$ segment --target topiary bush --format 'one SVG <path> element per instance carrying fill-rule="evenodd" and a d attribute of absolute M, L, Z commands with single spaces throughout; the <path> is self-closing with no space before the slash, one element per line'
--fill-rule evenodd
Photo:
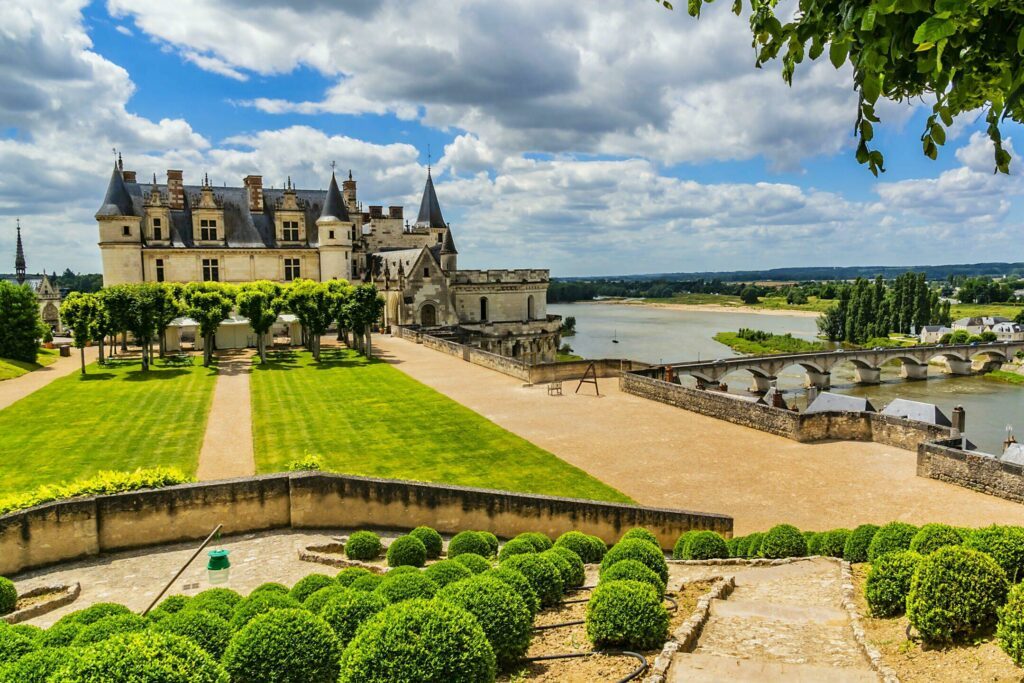
<path fill-rule="evenodd" d="M 155 621 L 180 611 L 186 607 L 191 599 L 187 596 L 177 594 L 169 596 L 165 599 L 147 615 L 150 619 Z"/>
<path fill-rule="evenodd" d="M 37 626 L 23 623 L 12 625 L 9 627 L 37 642 L 39 638 L 44 632 L 43 629 Z"/>
<path fill-rule="evenodd" d="M 773 527 L 765 534 L 759 549 L 759 556 L 771 559 L 777 559 L 793 557 L 803 557 L 807 555 L 807 547 L 806 540 L 798 528 L 788 524 L 781 524 Z"/>
<path fill-rule="evenodd" d="M 747 537 L 747 544 L 745 557 L 750 558 L 759 557 L 760 550 L 765 534 L 764 532 L 754 532 Z"/>
<path fill-rule="evenodd" d="M 334 683 L 339 673 L 338 661 L 340 653 L 334 632 L 326 621 L 301 609 L 284 609 L 270 612 L 256 617 L 232 638 L 223 657 L 223 665 L 234 681 L 273 681 L 277 683 Z"/>
<path fill-rule="evenodd" d="M 1010 591 L 1006 604 L 999 609 L 998 614 L 997 638 L 1001 647 L 1017 666 L 1024 666 L 1024 584 L 1015 584 Z"/>
<path fill-rule="evenodd" d="M 594 590 L 586 610 L 586 628 L 588 639 L 598 648 L 610 647 L 645 650 L 660 648 L 668 638 L 669 614 L 662 604 L 662 598 L 649 583 L 625 580 L 600 583 Z"/>
<path fill-rule="evenodd" d="M 728 552 L 729 553 L 728 557 L 738 557 L 737 550 L 742 537 L 732 537 L 726 541 Z"/>
<path fill-rule="evenodd" d="M 387 574 L 374 592 L 390 603 L 395 603 L 416 598 L 428 599 L 433 598 L 437 590 L 437 586 L 426 576 L 419 572 L 414 573 Z"/>
<path fill-rule="evenodd" d="M 590 535 L 589 538 L 592 548 L 592 554 L 594 558 L 593 563 L 600 563 L 604 556 L 608 550 L 607 544 L 600 538 L 596 536 Z"/>
<path fill-rule="evenodd" d="M 614 564 L 602 573 L 600 581 L 605 582 L 620 580 L 638 581 L 650 584 L 655 589 L 659 596 L 664 596 L 666 585 L 657 574 L 647 566 L 636 560 L 623 560 Z"/>
<path fill-rule="evenodd" d="M 62 648 L 69 647 L 77 634 L 84 626 L 76 622 L 69 621 L 64 623 L 58 622 L 44 631 L 35 641 L 42 647 L 49 648 Z"/>
<path fill-rule="evenodd" d="M 696 531 L 689 539 L 684 549 L 684 555 L 686 560 L 704 560 L 725 558 L 729 556 L 727 543 L 722 536 L 712 531 Z"/>
<path fill-rule="evenodd" d="M 371 561 L 376 559 L 380 556 L 383 547 L 379 536 L 375 533 L 368 531 L 357 531 L 350 536 L 345 546 L 345 552 L 347 557 L 352 560 L 363 561 Z"/>
<path fill-rule="evenodd" d="M 498 554 L 499 563 L 514 555 L 523 554 L 537 553 L 538 551 L 534 543 L 527 539 L 519 538 L 515 538 L 506 542 L 501 548 Z"/>
<path fill-rule="evenodd" d="M 490 552 L 485 557 L 493 557 L 497 554 L 499 546 L 499 540 L 496 535 L 488 531 L 478 531 L 479 534 L 485 539 L 488 544 Z"/>
<path fill-rule="evenodd" d="M 83 647 L 101 642 L 115 635 L 143 630 L 148 627 L 149 622 L 141 616 L 134 614 L 120 614 L 110 616 L 84 626 L 76 635 L 71 645 L 77 647 Z"/>
<path fill-rule="evenodd" d="M 459 563 L 466 567 L 474 574 L 480 574 L 492 568 L 491 562 L 484 557 L 474 553 L 462 553 L 454 558 L 452 561 Z"/>
<path fill-rule="evenodd" d="M 209 655 L 194 643 L 180 636 L 150 630 L 117 635 L 88 648 L 78 650 L 74 656 L 54 673 L 51 679 L 63 683 L 99 683 L 109 681 L 129 681 L 171 683 L 229 683 L 229 678 L 224 669 Z"/>
<path fill-rule="evenodd" d="M 330 599 L 344 591 L 349 589 L 335 582 L 331 585 L 325 587 L 312 594 L 302 603 L 302 607 L 313 614 L 319 614 Z"/>
<path fill-rule="evenodd" d="M 686 559 L 686 547 L 690 539 L 696 532 L 694 529 L 683 533 L 679 536 L 673 548 L 672 558 L 678 560 L 682 560 Z"/>
<path fill-rule="evenodd" d="M 387 563 L 389 567 L 408 566 L 413 567 L 423 567 L 426 562 L 427 552 L 424 543 L 419 539 L 411 535 L 407 535 L 395 539 L 387 549 Z"/>
<path fill-rule="evenodd" d="M 879 528 L 873 537 L 868 547 L 868 560 L 873 562 L 879 557 L 887 553 L 899 550 L 908 550 L 911 542 L 918 530 L 915 526 L 901 522 L 891 522 Z"/>
<path fill-rule="evenodd" d="M 518 593 L 530 611 L 533 617 L 539 612 L 541 607 L 539 598 L 527 578 L 520 572 L 506 566 L 502 566 L 488 571 L 480 576 L 496 578 L 509 586 Z"/>
<path fill-rule="evenodd" d="M 462 608 L 474 616 L 481 626 L 494 652 L 498 667 L 505 669 L 515 665 L 525 654 L 530 644 L 532 633 L 532 614 L 523 600 L 515 590 L 497 578 L 478 576 L 450 585 L 438 592 L 436 600 L 449 602 Z"/>
<path fill-rule="evenodd" d="M 551 548 L 553 544 L 550 538 L 545 534 L 537 532 L 526 532 L 516 536 L 515 539 L 524 539 L 530 542 L 536 548 L 537 552 L 542 552 Z"/>
<path fill-rule="evenodd" d="M 555 554 L 561 556 L 568 564 L 568 572 L 563 574 L 564 584 L 566 588 L 577 588 L 583 586 L 585 581 L 585 567 L 581 558 L 574 552 L 564 546 L 562 547 L 555 547 L 540 554 L 543 556 L 551 554 Z"/>
<path fill-rule="evenodd" d="M 912 538 L 909 549 L 921 555 L 928 555 L 942 547 L 962 544 L 964 540 L 959 531 L 948 525 L 931 523 L 923 525 Z"/>
<path fill-rule="evenodd" d="M 226 588 L 212 588 L 199 593 L 188 602 L 186 609 L 211 612 L 227 620 L 232 619 L 234 608 L 244 599 L 236 592 Z"/>
<path fill-rule="evenodd" d="M 637 539 L 649 542 L 660 550 L 661 548 L 659 540 L 652 532 L 645 528 L 641 527 L 634 527 L 625 532 L 620 539 L 620 541 L 628 539 Z"/>
<path fill-rule="evenodd" d="M 907 601 L 907 617 L 925 641 L 933 643 L 948 643 L 972 638 L 983 633 L 996 624 L 998 617 L 998 608 L 1006 601 L 1008 586 L 1005 572 L 991 557 L 978 551 L 956 546 L 946 546 L 924 558 L 913 576 Z"/>
<path fill-rule="evenodd" d="M 747 548 L 749 544 L 749 536 L 743 536 L 735 539 L 735 547 L 733 551 L 733 556 L 739 558 L 745 558 L 747 555 Z"/>
<path fill-rule="evenodd" d="M 855 528 L 848 537 L 843 552 L 843 559 L 852 563 L 860 563 L 868 561 L 868 548 L 875 534 L 879 528 L 877 525 L 869 524 L 864 524 Z"/>
<path fill-rule="evenodd" d="M 288 595 L 282 595 L 275 591 L 267 591 L 252 594 L 237 605 L 230 621 L 232 628 L 237 631 L 241 629 L 257 616 L 278 609 L 295 609 L 301 606 L 295 599 Z"/>
<path fill-rule="evenodd" d="M 193 642 L 218 661 L 224 653 L 234 633 L 233 629 L 228 621 L 210 612 L 187 610 L 169 615 L 153 626 L 153 631 L 168 633 L 184 637 Z"/>
<path fill-rule="evenodd" d="M 62 667 L 69 665 L 77 656 L 79 649 L 66 647 L 54 647 L 34 650 L 9 663 L 5 666 L 0 663 L 0 683 L 49 683 L 58 679 L 50 678 Z"/>
<path fill-rule="evenodd" d="M 486 538 L 475 531 L 464 531 L 455 535 L 449 543 L 447 554 L 449 558 L 454 558 L 465 553 L 473 553 L 482 556 L 487 556 L 490 552 L 490 546 Z"/>
<path fill-rule="evenodd" d="M 280 583 L 274 582 L 268 582 L 263 584 L 262 584 L 249 593 L 249 597 L 266 593 L 275 593 L 286 597 L 290 592 L 289 588 Z"/>
<path fill-rule="evenodd" d="M 359 630 L 342 655 L 339 683 L 392 683 L 399 681 L 470 683 L 481 683 L 494 681 L 496 664 L 494 652 L 478 620 L 460 607 L 444 601 L 410 600 L 387 608 L 373 617 Z"/>
<path fill-rule="evenodd" d="M 0 622 L 0 644 L 0 663 L 12 662 L 31 652 L 39 647 L 36 640 L 10 627 L 4 622 Z"/>
<path fill-rule="evenodd" d="M 440 589 L 452 583 L 472 577 L 474 574 L 466 565 L 455 560 L 443 560 L 426 567 L 423 571 L 424 575 L 431 579 Z"/>
<path fill-rule="evenodd" d="M 0 576 L 0 616 L 14 611 L 18 597 L 16 588 L 12 581 L 4 577 Z"/>
<path fill-rule="evenodd" d="M 353 582 L 362 577 L 372 575 L 374 573 L 363 567 L 349 567 L 344 569 L 337 575 L 336 580 L 341 586 L 350 586 Z"/>
<path fill-rule="evenodd" d="M 560 586 L 560 591 L 563 595 L 568 585 L 568 580 L 572 572 L 572 568 L 569 562 L 563 556 L 556 554 L 550 554 L 550 551 L 545 551 L 537 555 L 543 557 L 553 564 L 556 568 Z"/>
<path fill-rule="evenodd" d="M 578 555 L 585 564 L 591 564 L 600 562 L 605 552 L 604 545 L 601 540 L 578 531 L 569 531 L 559 536 L 553 547 L 564 547 L 572 551 Z M 600 546 L 600 550 L 594 542 L 596 540 Z"/>
<path fill-rule="evenodd" d="M 561 599 L 564 586 L 557 568 L 548 558 L 542 557 L 538 554 L 523 554 L 513 556 L 502 562 L 500 566 L 520 572 L 527 579 L 538 598 L 542 607 L 548 607 L 557 604 Z"/>
<path fill-rule="evenodd" d="M 375 591 L 379 586 L 383 580 L 383 575 L 370 574 L 358 578 L 351 583 L 349 587 L 355 590 L 370 592 Z"/>
<path fill-rule="evenodd" d="M 409 535 L 419 539 L 424 545 L 427 559 L 436 559 L 440 557 L 443 549 L 443 540 L 440 534 L 432 528 L 427 526 L 421 526 L 412 530 Z"/>
<path fill-rule="evenodd" d="M 871 565 L 865 584 L 865 597 L 873 616 L 883 618 L 892 617 L 903 613 L 906 608 L 906 599 L 910 589 L 911 579 L 923 558 L 920 554 L 910 551 L 896 551 L 882 556 Z"/>
<path fill-rule="evenodd" d="M 297 582 L 289 592 L 289 596 L 296 600 L 299 604 L 303 602 L 314 593 L 321 589 L 332 585 L 336 585 L 336 581 L 333 577 L 320 573 L 314 573 L 308 575 Z"/>
<path fill-rule="evenodd" d="M 818 541 L 816 549 L 816 553 L 812 553 L 808 548 L 808 554 L 817 554 L 825 557 L 842 558 L 844 554 L 846 543 L 851 533 L 850 529 L 839 528 L 818 534 Z"/>
<path fill-rule="evenodd" d="M 1021 527 L 992 525 L 984 528 L 978 529 L 969 534 L 965 541 L 963 546 L 989 554 L 1003 569 L 1010 581 L 1016 583 L 1024 579 L 1024 531 Z"/>
<path fill-rule="evenodd" d="M 55 625 L 70 622 L 74 622 L 84 626 L 95 622 L 110 616 L 129 614 L 133 614 L 128 608 L 120 604 L 103 602 L 94 604 L 87 608 L 70 613 L 61 618 Z"/>
<path fill-rule="evenodd" d="M 647 566 L 655 572 L 663 582 L 667 583 L 668 577 L 668 567 L 665 558 L 660 549 L 656 548 L 649 543 L 638 539 L 627 539 L 618 543 L 610 549 L 603 559 L 601 565 L 601 573 L 617 562 L 626 559 L 633 559 L 639 561 Z"/>
<path fill-rule="evenodd" d="M 346 588 L 344 592 L 334 595 L 324 607 L 320 615 L 332 628 L 337 638 L 339 646 L 342 650 L 355 635 L 359 627 L 370 618 L 387 607 L 388 603 L 381 595 Z"/>

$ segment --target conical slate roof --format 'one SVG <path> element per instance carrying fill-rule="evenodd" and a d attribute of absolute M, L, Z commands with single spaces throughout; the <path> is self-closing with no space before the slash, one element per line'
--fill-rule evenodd
<path fill-rule="evenodd" d="M 24 282 L 26 269 L 26 260 L 24 254 L 22 239 L 20 229 L 20 221 L 17 227 L 16 254 L 15 267 L 17 279 L 20 285 Z"/>
<path fill-rule="evenodd" d="M 96 218 L 108 216 L 126 216 L 133 215 L 132 202 L 120 170 L 115 164 L 102 205 L 96 214 Z"/>
<path fill-rule="evenodd" d="M 418 227 L 445 228 L 446 224 L 443 218 L 432 180 L 431 174 L 428 168 L 428 175 L 422 198 L 416 225 Z"/>
<path fill-rule="evenodd" d="M 332 175 L 320 219 L 331 219 L 346 222 L 351 221 L 348 212 L 337 183 L 333 170 Z"/>
<path fill-rule="evenodd" d="M 442 247 L 440 253 L 443 254 L 456 254 L 458 253 L 456 249 L 450 228 L 446 228 L 443 238 Z"/>

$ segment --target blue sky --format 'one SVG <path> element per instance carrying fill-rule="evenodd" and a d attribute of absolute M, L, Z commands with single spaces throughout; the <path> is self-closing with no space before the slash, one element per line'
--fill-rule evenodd
<path fill-rule="evenodd" d="M 251 172 L 278 186 L 290 174 L 301 187 L 325 187 L 331 161 L 355 172 L 363 203 L 416 205 L 431 148 L 437 190 L 466 267 L 545 266 L 558 275 L 741 269 L 802 265 L 911 264 L 1023 259 L 1020 177 L 992 176 L 990 150 L 977 121 L 961 120 L 935 163 L 920 155 L 919 131 L 927 114 L 923 103 L 887 105 L 875 136 L 890 169 L 878 181 L 852 159 L 854 100 L 849 73 L 822 61 L 801 66 L 792 89 L 783 85 L 776 65 L 755 70 L 745 23 L 721 7 L 711 7 L 699 22 L 651 3 L 451 0 L 443 5 L 417 0 L 273 3 L 266 0 L 60 2 L 44 5 L 16 0 L 0 41 L 0 223 L 0 254 L 13 254 L 13 218 L 22 217 L 30 268 L 100 270 L 93 213 L 102 196 L 114 145 L 142 178 L 183 167 L 188 182 L 208 172 L 215 184 L 236 184 Z M 1017 138 L 1020 127 L 1012 124 L 1003 135 Z"/>

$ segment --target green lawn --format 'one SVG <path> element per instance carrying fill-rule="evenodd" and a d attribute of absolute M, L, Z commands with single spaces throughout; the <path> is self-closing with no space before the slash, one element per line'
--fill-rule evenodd
<path fill-rule="evenodd" d="M 196 365 L 166 365 L 160 360 L 149 373 L 141 373 L 138 361 L 101 367 L 91 363 L 84 378 L 77 373 L 56 380 L 0 412 L 0 491 L 6 494 L 29 490 L 38 485 L 67 482 L 89 476 L 101 470 L 134 470 L 141 467 L 165 466 L 178 468 L 190 476 L 195 473 L 215 381 L 215 371 Z"/>
<path fill-rule="evenodd" d="M 996 370 L 985 375 L 985 378 L 990 380 L 1019 385 L 1024 385 L 1024 375 L 1014 372 L 1000 370 Z"/>
<path fill-rule="evenodd" d="M 1001 316 L 1013 319 L 1021 312 L 1022 307 L 1018 305 L 1008 304 L 956 304 L 951 307 L 951 314 L 954 320 L 965 317 Z"/>
<path fill-rule="evenodd" d="M 13 378 L 52 364 L 57 360 L 58 354 L 58 349 L 39 349 L 36 363 L 32 363 L 4 358 L 0 358 L 0 381 Z"/>
<path fill-rule="evenodd" d="M 444 483 L 610 501 L 631 502 L 626 496 L 542 449 L 513 434 L 383 362 L 367 360 L 346 349 L 324 349 L 320 367 L 305 353 L 281 353 L 265 366 L 254 366 L 251 383 L 256 463 L 259 472 L 281 471 L 291 461 L 310 453 L 321 456 L 326 470 L 358 475 Z"/>
<path fill-rule="evenodd" d="M 726 345 L 739 353 L 750 355 L 755 355 L 781 353 L 799 353 L 829 350 L 831 348 L 828 344 L 821 342 L 812 342 L 786 335 L 770 335 L 767 339 L 761 340 L 744 339 L 734 332 L 720 332 L 714 335 L 714 340 Z"/>

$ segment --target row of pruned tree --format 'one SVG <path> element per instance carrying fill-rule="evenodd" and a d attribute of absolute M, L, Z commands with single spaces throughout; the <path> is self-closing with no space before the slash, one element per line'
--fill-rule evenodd
<path fill-rule="evenodd" d="M 880 276 L 873 283 L 861 277 L 851 284 L 840 285 L 837 294 L 837 303 L 818 319 L 820 334 L 830 340 L 862 344 L 873 338 L 887 338 L 891 332 L 905 333 L 918 332 L 925 325 L 938 324 L 949 326 L 952 322 L 950 301 L 940 299 L 938 291 L 929 287 L 925 274 L 908 272 L 898 277 L 888 286 Z"/>
<path fill-rule="evenodd" d="M 287 312 L 295 315 L 303 329 L 303 340 L 319 363 L 320 357 L 320 337 L 336 322 L 339 330 L 339 340 L 369 356 L 372 350 L 370 328 L 382 316 L 384 301 L 373 285 L 352 285 L 342 279 L 322 283 L 300 279 L 287 284 L 265 281 L 256 281 L 237 285 L 213 282 L 124 284 L 106 287 L 95 293 L 72 292 L 62 303 L 61 316 L 65 326 L 71 333 L 75 347 L 82 350 L 82 374 L 85 370 L 84 348 L 90 343 L 98 343 L 100 364 L 104 363 L 104 347 L 109 341 L 111 354 L 119 336 L 125 349 L 129 333 L 142 348 L 142 370 L 148 370 L 152 359 L 154 341 L 158 343 L 160 357 L 165 354 L 167 328 L 176 317 L 187 316 L 195 321 L 204 342 L 204 366 L 211 364 L 217 328 L 234 311 L 248 320 L 257 337 L 258 352 L 262 363 L 267 361 L 265 338 L 280 315 Z"/>

